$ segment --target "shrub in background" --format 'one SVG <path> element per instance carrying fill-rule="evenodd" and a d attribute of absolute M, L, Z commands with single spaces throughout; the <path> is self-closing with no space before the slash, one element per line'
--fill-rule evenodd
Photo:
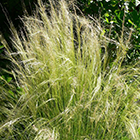
<path fill-rule="evenodd" d="M 111 0 L 77 0 L 77 3 L 79 7 L 85 15 L 89 15 L 95 17 L 93 16 L 99 17 L 99 15 L 101 16 L 101 20 L 103 23 L 105 27 L 105 33 L 110 35 L 110 38 L 115 38 L 113 39 L 118 40 L 118 34 L 120 34 L 123 26 L 127 27 L 127 29 L 132 30 L 132 26 L 133 28 L 132 37 L 130 43 L 131 41 L 132 46 L 131 49 L 128 50 L 127 56 L 124 61 L 124 64 L 129 64 L 133 63 L 133 64 L 140 59 L 140 46 L 139 42 L 140 38 L 140 22 L 139 24 L 140 18 L 140 4 L 138 5 L 136 5 L 136 1 L 138 0 L 123 0 L 119 1 Z M 110 55 L 110 62 L 113 61 L 116 56 L 115 54 L 116 49 L 110 44 L 108 47 Z M 127 34 L 129 34 L 128 30 L 126 30 Z"/>
<path fill-rule="evenodd" d="M 11 25 L 13 46 L 17 49 L 14 53 L 3 39 L 3 44 L 8 52 L 8 59 L 13 62 L 12 72 L 18 87 L 24 89 L 15 94 L 19 96 L 15 103 L 11 103 L 12 98 L 7 100 L 12 105 L 11 113 L 6 112 L 7 119 L 1 121 L 0 132 L 1 138 L 10 139 L 8 140 L 17 139 L 25 140 L 28 139 L 42 140 L 57 139 L 78 140 L 85 139 L 140 139 L 139 131 L 140 127 L 139 122 L 140 118 L 139 103 L 139 90 L 140 92 L 139 82 L 140 70 L 138 69 L 139 65 L 139 62 L 132 66 L 122 66 L 122 63 L 125 58 L 129 48 L 131 33 L 128 36 L 124 41 L 121 37 L 118 42 L 105 36 L 104 31 L 99 23 L 95 20 L 90 20 L 83 17 L 79 17 L 76 13 L 72 14 L 69 10 L 66 2 L 62 0 L 62 1 L 55 3 L 50 0 L 51 10 L 49 16 L 45 13 L 45 5 L 39 0 L 38 2 L 39 6 L 33 16 L 26 16 L 21 19 L 24 25 L 20 33 L 17 33 L 12 24 Z M 112 63 L 112 65 L 108 65 L 107 61 L 109 56 L 107 49 L 109 42 L 117 48 L 115 60 Z M 2 89 L 2 95 L 10 95 Z M 7 103 L 3 102 L 3 106 Z"/>

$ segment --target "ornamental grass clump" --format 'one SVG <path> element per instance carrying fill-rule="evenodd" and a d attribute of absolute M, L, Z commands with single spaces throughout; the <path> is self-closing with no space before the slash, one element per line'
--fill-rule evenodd
<path fill-rule="evenodd" d="M 25 16 L 21 19 L 24 25 L 20 33 L 15 30 L 11 23 L 11 30 L 13 35 L 11 40 L 16 51 L 15 52 L 11 51 L 6 41 L 2 42 L 7 49 L 8 57 L 13 64 L 12 71 L 16 84 L 21 90 L 15 93 L 11 99 L 7 98 L 7 102 L 12 103 L 11 113 L 6 113 L 7 119 L 1 121 L 0 130 L 0 134 L 3 139 L 14 140 L 14 139 L 27 140 L 52 140 L 81 140 L 88 139 L 107 140 L 115 139 L 119 140 L 126 139 L 132 139 L 136 140 L 140 139 L 140 108 L 138 100 L 140 97 L 140 77 L 139 62 L 131 66 L 126 66 L 122 64 L 129 49 L 129 41 L 130 36 L 125 36 L 125 41 L 121 37 L 119 42 L 111 39 L 104 35 L 104 31 L 98 22 L 83 17 L 79 17 L 76 13 L 72 15 L 73 9 L 69 10 L 67 3 L 63 0 L 56 3 L 50 0 L 50 12 L 46 14 L 46 6 L 39 0 L 34 16 Z M 113 62 L 109 63 L 108 45 L 110 43 L 116 47 L 116 57 Z M 10 93 L 2 92 L 5 90 L 1 90 L 2 96 Z M 18 100 L 12 102 L 9 100 L 14 100 L 18 95 Z"/>

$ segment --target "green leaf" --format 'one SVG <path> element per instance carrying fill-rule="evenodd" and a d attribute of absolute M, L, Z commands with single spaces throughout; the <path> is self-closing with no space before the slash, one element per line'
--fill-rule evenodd
<path fill-rule="evenodd" d="M 104 16 L 109 17 L 109 14 L 107 13 L 104 14 L 106 15 Z"/>
<path fill-rule="evenodd" d="M 5 50 L 3 48 L 5 47 L 2 45 L 0 47 L 0 53 L 1 53 Z"/>
<path fill-rule="evenodd" d="M 109 23 L 109 22 L 108 18 L 105 18 L 107 23 Z"/>
<path fill-rule="evenodd" d="M 8 84 L 12 79 L 12 77 L 8 77 L 7 80 Z"/>
<path fill-rule="evenodd" d="M 101 34 L 102 37 L 104 35 L 106 31 L 105 32 L 104 28 Z"/>
<path fill-rule="evenodd" d="M 128 18 L 128 22 L 134 26 L 135 27 L 137 26 L 129 19 Z"/>
<path fill-rule="evenodd" d="M 14 93 L 10 90 L 8 91 L 12 97 L 14 97 Z"/>
<path fill-rule="evenodd" d="M 5 47 L 2 45 L 1 44 L 0 49 L 3 49 Z"/>

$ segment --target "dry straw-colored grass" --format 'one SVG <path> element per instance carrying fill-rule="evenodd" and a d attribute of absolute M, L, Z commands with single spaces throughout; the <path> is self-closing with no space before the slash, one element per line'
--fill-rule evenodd
<path fill-rule="evenodd" d="M 20 33 L 15 30 L 11 23 L 11 29 L 13 34 L 12 39 L 13 45 L 16 49 L 16 51 L 12 52 L 6 42 L 2 42 L 7 49 L 8 57 L 12 62 L 13 66 L 12 72 L 15 78 L 16 84 L 23 90 L 13 95 L 18 94 L 18 101 L 12 103 L 11 114 L 7 113 L 8 119 L 2 122 L 0 126 L 0 133 L 2 138 L 10 140 L 16 139 L 25 140 L 49 140 L 53 139 L 70 140 L 89 140 L 93 139 L 100 140 L 111 140 L 116 139 L 118 140 L 129 139 L 139 140 L 140 138 L 139 132 L 140 126 L 139 122 L 140 116 L 139 104 L 135 101 L 140 95 L 139 77 L 140 71 L 137 63 L 133 66 L 122 66 L 122 63 L 125 58 L 129 46 L 128 42 L 124 43 L 123 38 L 121 38 L 120 42 L 110 39 L 105 35 L 103 30 L 98 22 L 74 14 L 69 10 L 66 2 L 62 0 L 56 4 L 50 1 L 50 5 L 51 9 L 49 14 L 45 13 L 46 6 L 39 0 L 38 2 L 39 6 L 36 10 L 34 16 L 26 16 L 21 19 L 24 25 Z M 112 43 L 117 49 L 115 59 L 110 66 L 107 60 L 110 57 L 107 50 L 109 43 Z M 2 94 L 10 94 L 2 91 Z"/>

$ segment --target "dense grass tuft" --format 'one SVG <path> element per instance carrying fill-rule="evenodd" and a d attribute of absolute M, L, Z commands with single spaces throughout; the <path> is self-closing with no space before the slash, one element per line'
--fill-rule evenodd
<path fill-rule="evenodd" d="M 140 105 L 138 99 L 140 96 L 140 74 L 139 63 L 132 66 L 123 66 L 122 64 L 129 48 L 129 38 L 124 41 L 122 36 L 119 42 L 113 40 L 104 35 L 104 31 L 98 22 L 84 18 L 72 13 L 68 8 L 67 3 L 62 0 L 56 5 L 50 1 L 51 10 L 49 14 L 45 14 L 45 5 L 39 0 L 39 8 L 38 6 L 33 17 L 25 16 L 22 20 L 24 27 L 19 34 L 11 25 L 11 29 L 13 34 L 12 41 L 16 51 L 12 52 L 5 41 L 2 41 L 8 52 L 8 58 L 13 62 L 13 68 L 12 72 L 15 78 L 17 86 L 21 89 L 16 94 L 12 93 L 12 98 L 7 98 L 6 102 L 3 102 L 2 114 L 6 114 L 7 118 L 1 120 L 0 131 L 1 138 L 9 140 L 13 140 L 17 139 L 22 140 L 48 140 L 52 139 L 71 140 L 89 140 L 93 139 L 100 140 L 119 140 L 130 139 L 139 140 L 140 138 Z M 109 42 L 116 47 L 116 58 L 112 63 L 108 63 L 109 55 L 107 50 Z M 1 87 L 1 98 L 8 97 L 10 93 Z M 6 107 L 7 102 L 11 105 L 10 112 L 8 107 Z"/>

